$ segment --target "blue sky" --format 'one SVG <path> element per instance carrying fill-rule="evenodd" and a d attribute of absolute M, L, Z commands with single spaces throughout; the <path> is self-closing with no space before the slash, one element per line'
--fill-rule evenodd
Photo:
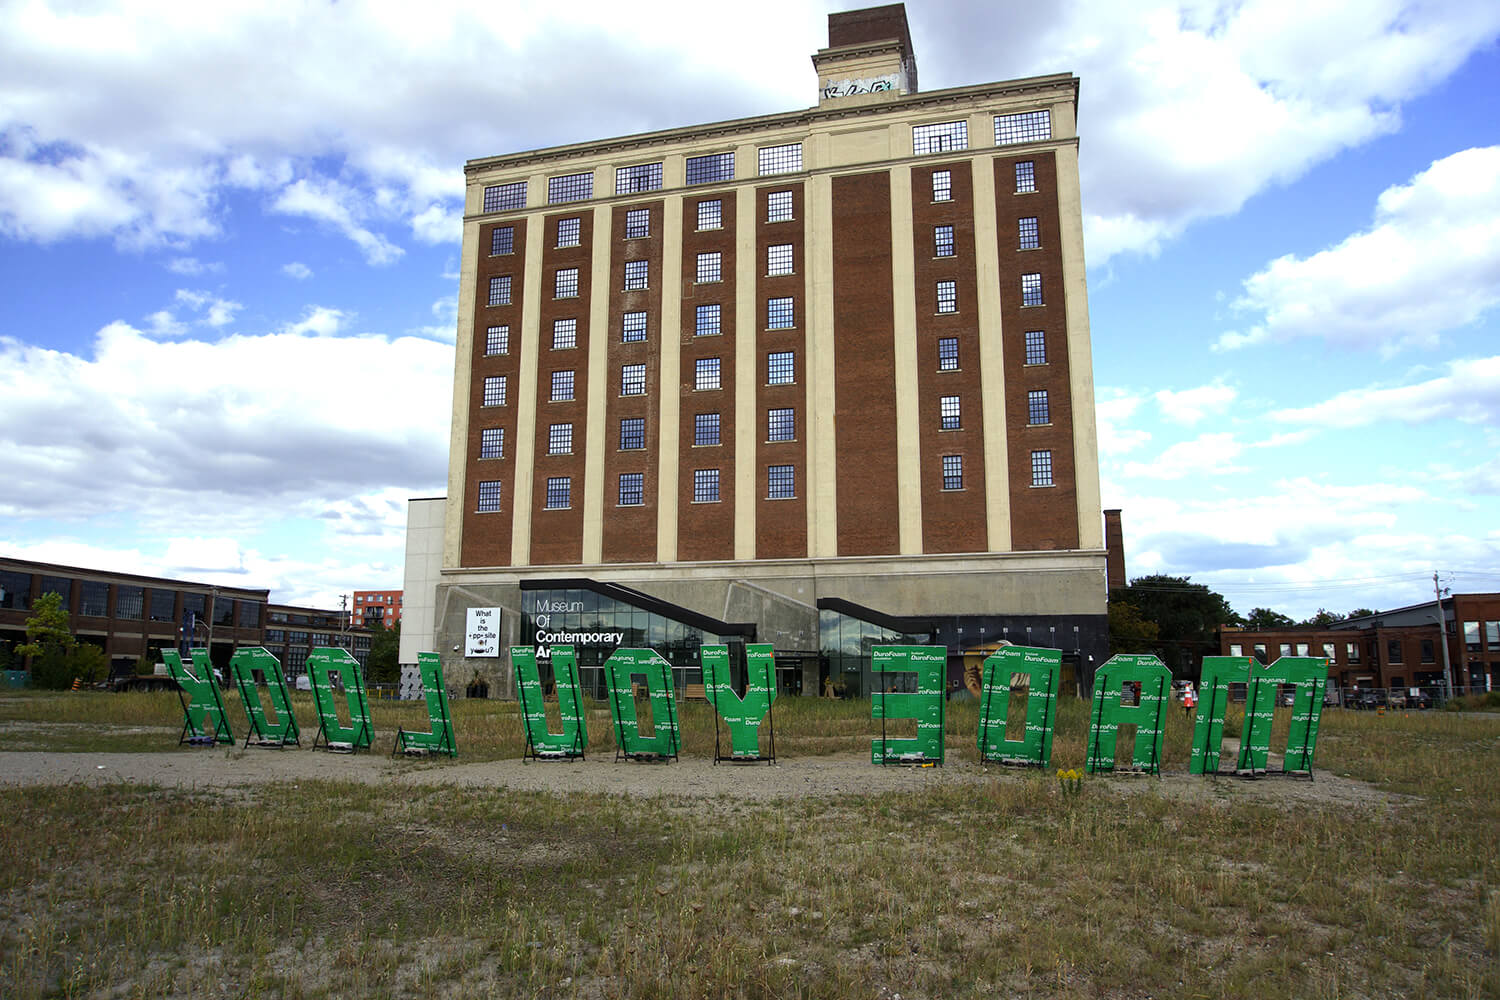
<path fill-rule="evenodd" d="M 0 444 L 0 552 L 13 556 L 272 589 L 274 600 L 336 605 L 340 592 L 401 586 L 406 498 L 444 493 L 464 161 L 473 157 L 809 106 L 816 101 L 810 54 L 826 43 L 826 13 L 859 3 L 726 5 L 577 2 L 555 9 L 512 3 L 14 3 L 0 5 Z M 1186 574 L 1223 592 L 1241 612 L 1265 605 L 1302 618 L 1318 608 L 1390 607 L 1430 597 L 1433 571 L 1457 591 L 1500 590 L 1500 115 L 1500 8 L 1490 0 L 1009 5 L 917 2 L 907 4 L 923 90 L 1064 71 L 1081 77 L 1081 157 L 1104 504 L 1124 508 L 1129 574 Z"/>

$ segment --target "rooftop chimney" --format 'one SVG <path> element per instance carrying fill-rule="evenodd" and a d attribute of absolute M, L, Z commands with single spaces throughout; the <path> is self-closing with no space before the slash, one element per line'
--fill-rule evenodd
<path fill-rule="evenodd" d="M 904 4 L 897 4 L 829 14 L 829 46 L 812 56 L 819 80 L 820 106 L 833 102 L 869 103 L 917 93 L 917 71 Z"/>

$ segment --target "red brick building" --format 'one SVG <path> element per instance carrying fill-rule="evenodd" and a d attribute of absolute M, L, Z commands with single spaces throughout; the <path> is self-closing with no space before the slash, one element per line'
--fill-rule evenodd
<path fill-rule="evenodd" d="M 354 591 L 352 596 L 353 602 L 351 609 L 351 625 L 355 627 L 373 627 L 378 621 L 388 628 L 392 627 L 401 620 L 403 590 L 385 590 L 383 591 Z"/>

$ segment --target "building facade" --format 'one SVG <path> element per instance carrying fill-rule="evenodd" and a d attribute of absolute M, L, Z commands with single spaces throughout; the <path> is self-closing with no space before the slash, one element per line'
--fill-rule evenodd
<path fill-rule="evenodd" d="M 819 103 L 802 110 L 469 161 L 442 568 L 434 602 L 433 641 L 448 659 L 463 659 L 466 610 L 483 605 L 501 609 L 501 656 L 459 666 L 489 673 L 507 691 L 509 643 L 553 644 L 580 635 L 586 682 L 612 642 L 657 646 L 691 683 L 701 642 L 771 642 L 789 688 L 867 692 L 869 646 L 892 636 L 946 644 L 960 673 L 964 649 L 1005 640 L 1057 645 L 1080 677 L 1106 652 L 1105 569 L 1077 158 L 1077 78 L 1064 74 L 921 93 L 903 6 L 829 15 L 829 46 L 813 55 Z"/>
<path fill-rule="evenodd" d="M 403 608 L 403 590 L 365 591 L 355 590 L 352 595 L 351 624 L 356 627 L 372 627 L 378 622 L 387 628 L 392 627 L 401 620 Z"/>

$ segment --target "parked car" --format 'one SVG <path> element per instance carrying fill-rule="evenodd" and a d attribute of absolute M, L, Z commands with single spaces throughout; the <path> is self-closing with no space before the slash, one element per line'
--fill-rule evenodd
<path fill-rule="evenodd" d="M 1425 710 L 1431 708 L 1433 703 L 1431 696 L 1420 688 L 1413 687 L 1408 690 L 1406 697 L 1407 707 L 1414 708 Z"/>
<path fill-rule="evenodd" d="M 1360 692 L 1358 700 L 1354 706 L 1359 709 L 1372 710 L 1389 706 L 1389 697 L 1387 691 L 1383 689 L 1367 689 Z"/>

